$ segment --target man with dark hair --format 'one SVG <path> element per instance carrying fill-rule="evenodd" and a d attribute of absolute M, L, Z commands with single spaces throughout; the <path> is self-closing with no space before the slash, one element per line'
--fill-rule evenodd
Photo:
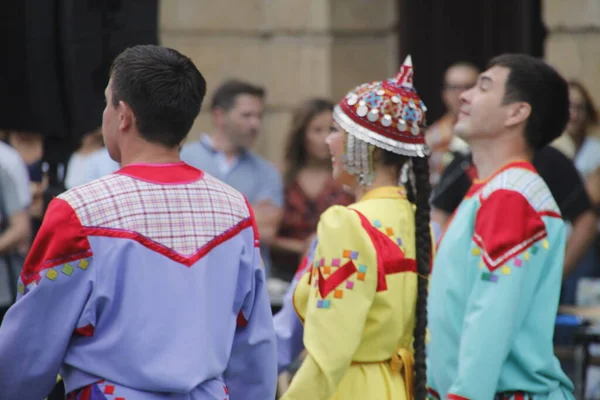
<path fill-rule="evenodd" d="M 568 119 L 568 91 L 566 81 L 552 68 L 541 60 L 523 54 L 506 54 L 493 59 L 474 87 L 461 95 L 461 109 L 454 131 L 470 144 L 479 181 L 474 183 L 450 221 L 439 245 L 430 282 L 428 368 L 431 398 L 456 399 L 572 399 L 573 385 L 561 369 L 553 351 L 553 334 L 562 277 L 565 246 L 565 227 L 558 207 L 550 191 L 531 163 L 532 155 L 560 135 Z"/>
<path fill-rule="evenodd" d="M 129 399 L 179 399 L 194 400 L 240 398 L 265 399 L 275 398 L 276 362 L 273 324 L 258 247 L 259 239 L 252 211 L 241 193 L 179 160 L 179 149 L 200 110 L 206 88 L 205 80 L 190 59 L 174 50 L 158 46 L 145 45 L 132 47 L 115 58 L 106 92 L 106 107 L 103 114 L 102 132 L 110 156 L 123 167 L 115 173 L 65 192 L 52 201 L 18 281 L 18 302 L 9 310 L 0 331 L 0 393 L 3 400 L 42 399 L 49 393 L 60 370 L 70 399 L 115 398 Z"/>
<path fill-rule="evenodd" d="M 186 144 L 182 149 L 181 156 L 184 161 L 230 185 L 244 194 L 253 207 L 262 243 L 261 249 L 266 271 L 270 271 L 270 245 L 276 236 L 282 214 L 283 200 L 283 186 L 280 173 L 274 165 L 250 150 L 254 144 L 262 127 L 265 93 L 263 88 L 237 80 L 228 80 L 218 87 L 214 92 L 211 104 L 211 114 L 214 129 L 210 135 L 205 134 L 197 141 Z"/>

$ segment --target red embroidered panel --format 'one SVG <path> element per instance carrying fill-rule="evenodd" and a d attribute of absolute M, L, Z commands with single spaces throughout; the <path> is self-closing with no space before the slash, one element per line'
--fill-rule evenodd
<path fill-rule="evenodd" d="M 24 264 L 21 274 L 21 279 L 26 286 L 34 281 L 41 271 L 58 265 L 91 256 L 92 254 L 89 243 L 78 218 L 71 206 L 66 202 L 60 199 L 53 199 L 49 205 L 42 224 Z"/>
<path fill-rule="evenodd" d="M 491 272 L 503 265 L 506 261 L 519 254 L 531 246 L 537 241 L 547 236 L 545 225 L 540 216 L 522 194 L 514 191 L 501 189 L 494 192 L 486 199 L 482 203 L 476 217 L 473 239 L 483 252 L 482 259 Z"/>
<path fill-rule="evenodd" d="M 371 239 L 376 250 L 378 267 L 378 276 L 377 291 L 382 291 L 387 290 L 387 284 L 385 278 L 386 275 L 404 272 L 416 272 L 416 260 L 405 258 L 404 254 L 398 245 L 382 232 L 371 224 L 371 223 L 363 214 L 356 210 L 354 210 L 360 218 L 363 227 L 366 231 Z"/>

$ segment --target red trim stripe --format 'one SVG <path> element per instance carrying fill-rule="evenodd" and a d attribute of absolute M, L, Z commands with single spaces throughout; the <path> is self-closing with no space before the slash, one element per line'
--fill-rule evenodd
<path fill-rule="evenodd" d="M 539 217 L 546 216 L 561 219 L 563 219 L 562 218 L 561 214 L 554 211 L 546 210 L 538 212 Z"/>
<path fill-rule="evenodd" d="M 427 391 L 428 393 L 436 399 L 442 400 L 438 392 L 429 387 L 428 386 Z"/>
<path fill-rule="evenodd" d="M 254 235 L 254 246 L 256 247 L 260 247 L 260 236 L 257 224 L 255 218 L 255 214 L 253 209 L 247 198 L 244 197 L 245 202 L 248 208 L 249 214 L 250 212 L 250 218 L 252 222 L 252 226 Z"/>
<path fill-rule="evenodd" d="M 458 395 L 449 393 L 447 397 L 448 399 L 449 400 L 469 400 L 471 399 Z"/>
<path fill-rule="evenodd" d="M 202 247 L 198 252 L 191 256 L 187 257 L 180 254 L 171 249 L 166 247 L 159 243 L 136 232 L 114 229 L 94 227 L 83 227 L 84 235 L 91 236 L 110 237 L 134 240 L 149 249 L 165 256 L 177 262 L 190 267 L 214 248 L 237 235 L 243 230 L 249 227 L 253 226 L 252 218 L 247 218 L 242 221 L 227 231 L 214 238 Z"/>

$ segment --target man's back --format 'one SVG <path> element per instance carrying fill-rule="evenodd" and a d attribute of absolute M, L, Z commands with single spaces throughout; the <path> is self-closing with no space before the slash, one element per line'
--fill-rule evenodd
<path fill-rule="evenodd" d="M 79 393 L 99 391 L 129 400 L 170 398 L 177 399 L 221 399 L 245 393 L 252 398 L 267 398 L 273 392 L 276 378 L 274 339 L 270 310 L 258 248 L 258 238 L 251 210 L 241 194 L 213 177 L 183 163 L 159 165 L 130 165 L 113 174 L 67 192 L 52 202 L 45 222 L 28 259 L 19 283 L 18 312 L 7 314 L 7 328 L 0 332 L 0 390 L 10 399 L 44 396 L 44 387 L 63 363 L 61 372 L 69 392 L 83 388 Z M 15 342 L 13 335 L 41 335 L 52 331 L 52 344 L 41 339 L 39 347 L 23 349 L 5 347 Z M 27 360 L 35 359 L 42 373 L 29 372 Z M 72 294 L 58 298 L 58 291 Z M 24 386 L 14 385 L 15 378 Z"/>

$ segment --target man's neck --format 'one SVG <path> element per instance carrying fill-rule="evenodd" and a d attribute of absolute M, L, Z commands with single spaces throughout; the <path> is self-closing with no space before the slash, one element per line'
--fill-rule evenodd
<path fill-rule="evenodd" d="M 121 167 L 133 164 L 165 164 L 182 162 L 181 161 L 178 148 L 167 148 L 162 146 L 151 144 L 140 145 L 140 146 L 132 151 L 129 151 L 121 154 Z"/>
<path fill-rule="evenodd" d="M 472 141 L 471 145 L 473 160 L 477 170 L 477 175 L 480 180 L 485 180 L 489 178 L 496 172 L 504 166 L 512 162 L 521 161 L 531 161 L 533 156 L 525 144 L 524 140 L 516 140 L 511 134 L 493 138 L 489 140 Z"/>
<path fill-rule="evenodd" d="M 216 130 L 210 137 L 212 144 L 213 149 L 224 154 L 229 161 L 230 161 L 240 156 L 240 152 L 228 141 L 223 133 Z"/>

